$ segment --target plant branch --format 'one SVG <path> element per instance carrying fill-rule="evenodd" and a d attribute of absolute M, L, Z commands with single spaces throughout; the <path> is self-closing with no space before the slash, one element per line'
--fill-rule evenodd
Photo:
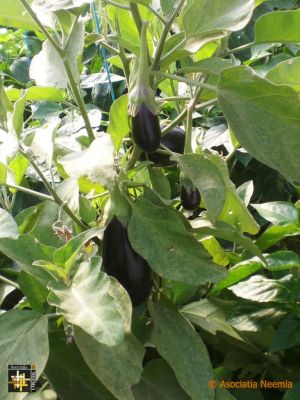
<path fill-rule="evenodd" d="M 204 82 L 200 82 L 196 81 L 183 77 L 178 76 L 174 74 L 169 74 L 159 71 L 156 70 L 151 72 L 152 75 L 156 75 L 167 79 L 172 79 L 177 81 L 182 82 L 195 86 L 202 88 L 205 88 L 210 90 L 217 91 L 217 87 L 213 85 L 208 84 Z"/>
<path fill-rule="evenodd" d="M 126 80 L 127 84 L 127 88 L 129 85 L 129 80 L 130 74 L 129 61 L 126 55 L 126 53 L 123 47 L 119 44 L 118 45 L 119 50 L 119 54 L 123 67 L 124 73 Z M 121 32 L 118 19 L 116 16 L 115 23 L 115 28 L 118 36 L 121 37 Z"/>
<path fill-rule="evenodd" d="M 31 165 L 37 173 L 41 179 L 44 185 L 48 191 L 52 196 L 57 205 L 59 205 L 68 215 L 81 229 L 86 230 L 90 228 L 80 220 L 73 212 L 69 207 L 67 203 L 59 196 L 55 189 L 51 186 L 46 178 L 43 173 L 35 162 L 24 150 L 20 148 L 19 150 L 22 155 L 28 159 Z"/>
<path fill-rule="evenodd" d="M 157 47 L 155 52 L 154 59 L 152 66 L 152 70 L 156 70 L 159 65 L 161 57 L 163 52 L 163 48 L 169 32 L 176 17 L 178 13 L 183 5 L 185 0 L 181 0 L 177 6 L 174 10 L 169 19 L 166 23 L 161 36 Z"/>
<path fill-rule="evenodd" d="M 43 25 L 33 10 L 27 2 L 26 0 L 20 0 L 21 3 L 31 17 L 38 26 L 42 32 L 52 45 L 61 57 L 62 55 L 63 57 L 64 52 L 62 48 L 60 46 L 51 35 L 48 31 Z"/>
<path fill-rule="evenodd" d="M 46 194 L 41 193 L 27 188 L 22 186 L 10 184 L 5 183 L 4 186 L 11 188 L 36 197 L 40 198 L 41 200 L 45 200 L 54 201 L 53 197 Z"/>
<path fill-rule="evenodd" d="M 248 43 L 233 49 L 228 50 L 222 53 L 224 54 L 221 55 L 225 56 L 242 51 L 247 49 L 250 48 L 255 45 L 255 44 L 254 40 L 253 42 Z"/>
<path fill-rule="evenodd" d="M 134 20 L 140 36 L 141 36 L 142 24 L 142 20 L 139 12 L 138 5 L 133 2 L 130 2 L 130 10 L 132 14 Z"/>
<path fill-rule="evenodd" d="M 64 56 L 63 61 L 63 62 L 68 78 L 72 92 L 75 98 L 86 127 L 87 131 L 87 133 L 91 141 L 95 139 L 95 138 L 91 124 L 88 115 L 83 98 L 82 97 L 78 87 L 72 73 L 69 62 Z"/>
<path fill-rule="evenodd" d="M 2 282 L 14 287 L 18 289 L 20 289 L 19 285 L 15 282 L 1 275 L 0 276 L 0 281 L 2 281 Z"/>
<path fill-rule="evenodd" d="M 192 102 L 187 106 L 187 114 L 186 131 L 185 142 L 184 151 L 185 155 L 187 153 L 192 153 L 192 120 L 193 112 L 194 108 Z"/>
<path fill-rule="evenodd" d="M 138 159 L 141 153 L 142 153 L 138 146 L 134 144 L 130 159 L 129 160 L 126 166 L 126 171 L 128 171 L 134 167 L 135 163 Z"/>

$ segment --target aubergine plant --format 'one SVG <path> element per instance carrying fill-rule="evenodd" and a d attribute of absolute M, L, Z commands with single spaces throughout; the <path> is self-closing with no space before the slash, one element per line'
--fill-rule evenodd
<path fill-rule="evenodd" d="M 94 0 L 0 0 L 0 399 L 123 400 L 220 400 L 271 399 L 298 400 L 300 395 L 300 221 L 300 17 L 299 2 L 292 0 Z M 7 389 L 7 367 L 12 364 L 36 364 L 37 393 L 10 393 Z M 239 389 L 236 382 L 252 383 Z M 266 388 L 261 382 L 274 384 Z"/>

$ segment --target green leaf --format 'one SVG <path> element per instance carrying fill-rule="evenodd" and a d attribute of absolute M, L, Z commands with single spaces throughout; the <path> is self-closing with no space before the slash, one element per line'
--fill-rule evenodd
<path fill-rule="evenodd" d="M 93 263 L 83 262 L 80 265 L 70 285 L 67 286 L 58 282 L 52 282 L 48 287 L 51 291 L 48 300 L 50 304 L 57 307 L 59 313 L 62 313 L 68 322 L 81 328 L 96 340 L 109 346 L 113 346 L 120 343 L 124 338 L 124 334 L 130 330 L 131 322 L 131 304 L 130 299 L 125 289 L 119 284 L 117 280 L 100 271 L 99 265 L 95 266 Z"/>
<path fill-rule="evenodd" d="M 218 332 L 222 332 L 238 340 L 243 342 L 245 341 L 239 334 L 226 320 L 230 313 L 233 309 L 235 302 L 226 300 L 214 299 L 211 300 L 205 299 L 198 302 L 195 302 L 183 307 L 180 311 L 187 318 L 194 324 L 198 326 L 204 330 L 214 335 Z"/>
<path fill-rule="evenodd" d="M 297 150 L 300 146 L 299 126 L 300 105 L 297 93 L 291 87 L 283 85 L 274 85 L 270 81 L 255 75 L 250 68 L 242 66 L 223 70 L 219 83 L 219 102 L 234 134 L 242 146 L 254 157 L 268 166 L 277 170 L 284 175 L 287 179 L 300 181 L 300 161 Z"/>
<path fill-rule="evenodd" d="M 131 388 L 131 387 L 139 381 L 142 371 L 142 364 L 144 353 L 144 348 L 136 338 L 131 334 L 126 334 L 122 342 L 116 346 L 110 347 L 100 343 L 80 329 L 75 326 L 75 341 L 86 363 L 104 386 L 119 400 L 135 400 Z"/>
<path fill-rule="evenodd" d="M 178 163 L 181 170 L 187 178 L 188 177 L 199 191 L 204 200 L 207 210 L 208 218 L 214 222 L 222 210 L 224 206 L 226 195 L 226 188 L 222 174 L 218 167 L 214 163 L 213 161 L 199 154 L 188 154 L 181 156 L 172 156 Z"/>
<path fill-rule="evenodd" d="M 201 244 L 193 237 L 180 213 L 172 209 L 156 203 L 155 204 L 144 198 L 140 198 L 132 207 L 132 216 L 128 228 L 129 239 L 136 252 L 146 259 L 153 270 L 161 276 L 165 278 L 190 284 L 204 284 L 208 281 L 216 282 L 226 276 L 226 268 L 217 266 L 213 263 Z"/>
<path fill-rule="evenodd" d="M 29 160 L 19 153 L 18 153 L 13 160 L 10 161 L 9 165 L 9 169 L 13 172 L 14 176 L 15 182 L 18 186 L 21 183 L 25 173 L 29 164 Z M 12 189 L 10 189 L 13 194 L 17 191 L 13 189 Z"/>
<path fill-rule="evenodd" d="M 266 78 L 277 84 L 287 84 L 291 86 L 298 92 L 300 91 L 300 57 L 296 57 L 291 59 L 281 62 L 274 67 L 266 76 Z"/>
<path fill-rule="evenodd" d="M 42 49 L 40 53 L 33 57 L 30 67 L 30 78 L 35 80 L 37 86 L 54 87 L 67 89 L 68 77 L 61 58 L 50 42 L 47 40 L 43 42 Z M 76 82 L 79 82 L 79 77 L 77 59 L 82 54 L 84 38 L 84 28 L 83 19 L 76 22 L 67 50 L 66 59 L 69 63 L 70 67 Z M 43 72 L 41 75 L 41 69 Z"/>
<path fill-rule="evenodd" d="M 212 57 L 214 58 L 209 58 L 198 61 L 179 69 L 176 73 L 185 73 L 187 74 L 201 72 L 209 74 L 220 75 L 221 71 L 226 68 L 232 67 L 233 65 L 232 61 L 227 59 L 217 58 L 219 57 Z"/>
<path fill-rule="evenodd" d="M 13 218 L 9 213 L 4 210 L 0 208 L 0 242 L 2 238 L 17 239 L 19 235 L 17 224 L 15 222 Z"/>
<path fill-rule="evenodd" d="M 300 228 L 299 228 L 293 224 L 281 226 L 276 225 L 272 226 L 265 231 L 258 239 L 256 243 L 262 251 L 267 249 L 277 243 L 284 238 L 289 236 L 293 236 L 300 235 Z"/>
<path fill-rule="evenodd" d="M 155 345 L 158 351 L 168 363 L 173 370 L 179 383 L 192 400 L 205 400 L 214 399 L 214 391 L 208 387 L 208 381 L 213 378 L 213 372 L 209 356 L 206 348 L 201 338 L 190 324 L 178 312 L 158 303 L 149 302 L 149 310 L 153 320 L 154 327 L 152 332 L 151 339 Z"/>
<path fill-rule="evenodd" d="M 160 2 L 161 8 L 164 14 L 170 14 L 172 11 L 174 7 L 174 1 L 172 0 L 160 0 Z"/>
<path fill-rule="evenodd" d="M 26 311 L 14 310 L 0 315 L 0 323 L 1 327 L 0 334 L 0 395 L 2 399 L 7 398 L 7 364 L 36 364 L 36 379 L 40 376 L 43 371 L 47 361 L 49 351 L 48 342 L 48 322 L 47 317 L 32 311 Z"/>
<path fill-rule="evenodd" d="M 49 338 L 50 352 L 48 361 L 45 370 L 46 376 L 54 390 L 59 396 L 61 400 L 81 400 L 86 397 L 89 400 L 113 400 L 115 399 L 105 388 L 88 367 L 85 363 L 80 353 L 75 344 L 68 345 L 66 336 L 63 331 L 49 332 Z"/>
<path fill-rule="evenodd" d="M 5 165 L 1 162 L 0 163 L 0 185 L 4 185 L 6 183 L 7 175 L 7 169 Z"/>
<path fill-rule="evenodd" d="M 128 96 L 127 94 L 118 98 L 112 105 L 110 111 L 110 115 L 109 124 L 107 132 L 111 135 L 115 150 L 119 150 L 122 144 L 122 139 L 127 136 L 131 130 L 129 125 L 128 110 Z"/>
<path fill-rule="evenodd" d="M 30 275 L 24 271 L 21 271 L 18 275 L 18 283 L 22 292 L 26 297 L 30 304 L 33 310 L 41 313 L 45 312 L 45 306 L 47 302 L 47 299 L 49 292 L 34 276 Z"/>
<path fill-rule="evenodd" d="M 90 0 L 56 0 L 52 2 L 53 1 L 45 0 L 34 0 L 33 3 L 34 9 L 39 11 L 42 12 L 53 12 L 63 10 L 73 9 L 87 4 L 91 2 Z"/>
<path fill-rule="evenodd" d="M 279 306 L 270 306 L 267 302 L 266 304 L 262 303 L 243 301 L 244 302 L 239 302 L 227 320 L 234 328 L 240 331 L 258 332 L 262 332 L 266 328 L 272 324 L 276 323 L 285 315 L 285 311 L 281 310 Z"/>
<path fill-rule="evenodd" d="M 133 387 L 133 391 L 136 399 L 158 400 L 188 400 L 190 399 L 179 385 L 172 370 L 163 359 L 155 359 L 147 363 L 144 369 L 141 380 L 138 384 Z"/>
<path fill-rule="evenodd" d="M 287 11 L 279 11 L 267 13 L 263 15 L 256 21 L 255 26 L 255 43 L 296 43 L 300 42 L 300 10 L 289 10 Z"/>
<path fill-rule="evenodd" d="M 149 175 L 152 187 L 153 190 L 160 196 L 165 199 L 170 200 L 171 198 L 171 189 L 170 184 L 168 179 L 159 168 L 149 167 L 148 170 Z"/>
<path fill-rule="evenodd" d="M 289 301 L 291 295 L 292 275 L 288 275 L 281 279 L 268 279 L 261 275 L 254 275 L 247 280 L 239 283 L 229 288 L 236 296 L 253 301 L 262 302 L 262 303 L 269 302 L 285 303 Z"/>
<path fill-rule="evenodd" d="M 258 204 L 251 204 L 258 212 L 263 218 L 270 222 L 274 224 L 298 224 L 298 211 L 296 207 L 291 203 L 282 201 L 277 201 L 279 202 L 274 202 Z"/>
<path fill-rule="evenodd" d="M 46 286 L 49 281 L 53 279 L 47 272 L 42 269 L 32 264 L 37 260 L 42 259 L 49 261 L 52 261 L 52 257 L 54 249 L 53 247 L 46 246 L 40 243 L 34 236 L 27 234 L 22 234 L 24 235 L 19 235 L 18 239 L 0 239 L 0 251 L 19 265 L 28 273 L 34 276 L 42 283 Z"/>
<path fill-rule="evenodd" d="M 290 348 L 296 346 L 300 343 L 300 319 L 292 315 L 288 315 L 282 319 L 279 324 L 275 335 L 273 338 L 272 345 L 270 351 L 274 352 Z"/>
<path fill-rule="evenodd" d="M 15 102 L 12 117 L 12 124 L 13 130 L 16 136 L 19 138 L 23 130 L 23 116 L 25 108 L 26 102 L 26 92 L 23 92 L 20 98 Z"/>
<path fill-rule="evenodd" d="M 266 257 L 267 264 L 265 268 L 271 271 L 279 271 L 288 270 L 292 268 L 296 268 L 300 267 L 300 256 L 294 252 L 292 251 L 278 251 L 272 253 Z"/>
<path fill-rule="evenodd" d="M 113 153 L 114 149 L 111 140 L 110 136 L 105 134 L 103 136 L 96 138 L 86 150 L 71 153 L 58 159 L 59 162 L 70 177 L 77 179 L 83 177 L 87 177 L 93 183 L 99 183 L 104 186 L 111 187 L 113 183 L 116 172 L 114 165 L 114 160 Z"/>
<path fill-rule="evenodd" d="M 263 268 L 261 261 L 254 258 L 255 259 L 247 260 L 237 264 L 228 270 L 228 274 L 227 277 L 215 285 L 210 294 L 215 294 L 219 292 L 224 289 L 229 287 L 251 275 Z"/>
<path fill-rule="evenodd" d="M 224 222 L 218 222 L 214 225 L 207 221 L 203 219 L 197 219 L 190 222 L 195 231 L 197 237 L 201 237 L 203 235 L 210 235 L 220 239 L 226 240 L 237 244 L 241 246 L 252 254 L 261 258 L 263 258 L 259 247 L 248 237 L 243 236 L 236 228 Z"/>
<path fill-rule="evenodd" d="M 25 29 L 31 31 L 35 31 L 40 29 L 38 27 L 29 15 L 25 10 L 20 1 L 10 0 L 0 0 L 0 25 L 8 27 L 12 27 L 16 28 Z"/>
<path fill-rule="evenodd" d="M 61 267 L 65 267 L 65 271 L 68 272 L 72 265 L 82 246 L 88 241 L 92 238 L 101 234 L 104 230 L 104 228 L 94 228 L 83 232 L 79 234 L 70 240 L 63 246 L 55 251 L 53 257 L 53 262 L 57 265 Z"/>
<path fill-rule="evenodd" d="M 186 35 L 186 43 L 185 47 L 194 52 L 198 51 L 204 44 L 210 41 L 224 37 L 230 32 L 241 30 L 249 21 L 255 6 L 254 0 L 228 0 L 225 2 L 221 0 L 210 1 L 202 0 L 188 0 L 183 8 L 179 17 L 179 25 Z"/>

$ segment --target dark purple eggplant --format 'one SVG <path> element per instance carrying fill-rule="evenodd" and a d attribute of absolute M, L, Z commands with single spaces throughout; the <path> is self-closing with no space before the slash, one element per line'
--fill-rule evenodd
<path fill-rule="evenodd" d="M 139 147 L 143 151 L 149 153 L 153 152 L 159 147 L 161 139 L 161 131 L 159 123 L 159 119 L 157 115 L 152 113 L 148 108 L 144 102 L 140 108 L 136 115 L 132 119 L 132 136 L 134 141 Z"/>
<path fill-rule="evenodd" d="M 161 137 L 161 144 L 162 144 L 172 151 L 180 154 L 184 154 L 185 136 L 185 131 L 178 127 L 176 127 Z M 170 160 L 170 156 L 166 154 L 162 154 L 154 152 L 148 154 L 148 160 L 152 161 L 156 166 L 169 166 L 175 164 L 175 162 Z M 143 152 L 140 159 L 145 161 L 146 157 Z M 165 127 L 163 126 L 160 128 L 162 129 Z"/>
<path fill-rule="evenodd" d="M 181 187 L 180 199 L 181 197 L 182 206 L 187 210 L 193 211 L 198 208 L 201 198 L 200 194 L 198 190 L 199 189 L 187 189 L 183 184 Z"/>
<path fill-rule="evenodd" d="M 127 230 L 119 220 L 115 216 L 105 229 L 103 241 L 103 269 L 107 274 L 116 278 L 127 291 L 131 299 L 133 306 L 139 306 L 149 295 L 152 287 L 151 270 L 146 260 L 134 251 L 129 241 Z"/>

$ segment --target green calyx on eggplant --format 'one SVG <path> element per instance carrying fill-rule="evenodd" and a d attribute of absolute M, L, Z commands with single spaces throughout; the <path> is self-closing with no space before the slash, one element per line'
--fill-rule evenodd
<path fill-rule="evenodd" d="M 133 250 L 128 237 L 127 229 L 115 216 L 105 229 L 103 241 L 103 269 L 107 274 L 116 278 L 127 291 L 131 299 L 133 306 L 139 306 L 149 296 L 152 285 L 151 270 L 146 260 Z"/>
<path fill-rule="evenodd" d="M 176 153 L 180 154 L 184 154 L 185 136 L 185 131 L 177 126 L 161 137 L 161 144 L 165 146 L 170 150 Z M 170 166 L 175 164 L 175 162 L 170 160 L 170 155 L 153 152 L 148 154 L 147 158 L 151 161 L 157 166 Z M 146 157 L 143 152 L 140 159 L 145 161 Z M 162 129 L 165 127 L 163 126 L 160 128 Z"/>
<path fill-rule="evenodd" d="M 158 113 L 155 101 L 155 91 L 150 82 L 150 71 L 148 57 L 147 30 L 147 23 L 143 21 L 141 33 L 141 37 L 140 58 L 134 57 L 132 70 L 130 76 L 128 95 L 129 96 L 128 113 L 132 118 L 132 137 L 135 144 L 144 152 L 153 152 L 158 148 L 161 138 L 161 132 L 159 122 Z"/>
<path fill-rule="evenodd" d="M 200 194 L 197 188 L 195 188 L 191 181 L 181 173 L 180 176 L 180 197 L 183 208 L 187 210 L 192 211 L 196 210 L 200 204 L 201 198 Z"/>

